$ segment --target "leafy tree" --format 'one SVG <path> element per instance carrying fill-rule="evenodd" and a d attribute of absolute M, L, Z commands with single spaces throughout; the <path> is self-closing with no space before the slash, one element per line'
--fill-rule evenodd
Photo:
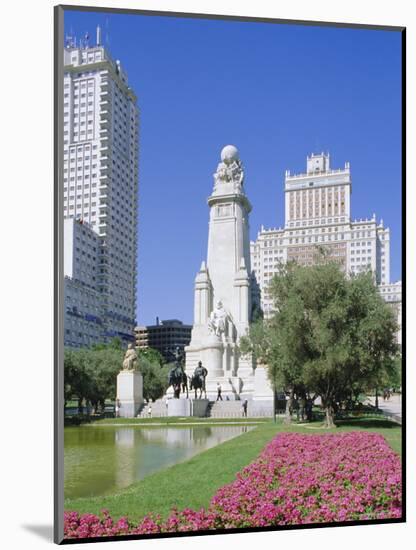
<path fill-rule="evenodd" d="M 82 406 L 82 401 L 90 402 L 95 412 L 100 408 L 104 408 L 105 399 L 115 397 L 116 389 L 116 378 L 119 371 L 123 356 L 123 352 L 115 347 L 107 346 L 93 349 L 86 348 L 73 350 L 67 348 L 64 352 L 64 369 L 65 401 L 71 398 L 77 398 L 79 403 L 79 410 Z"/>
<path fill-rule="evenodd" d="M 305 392 L 303 380 L 303 368 L 308 356 L 304 337 L 306 326 L 303 303 L 299 296 L 293 291 L 295 267 L 292 263 L 280 264 L 279 275 L 273 279 L 271 290 L 276 309 L 279 311 L 279 315 L 275 315 L 270 319 L 260 319 L 251 325 L 249 338 L 241 338 L 241 349 L 243 353 L 252 352 L 258 361 L 268 366 L 268 375 L 274 388 L 282 388 L 287 396 L 285 422 L 290 424 L 295 394 L 304 396 Z"/>
<path fill-rule="evenodd" d="M 151 348 L 141 349 L 143 348 L 136 348 L 136 352 L 139 358 L 143 358 L 153 364 L 157 364 L 161 367 L 165 362 L 165 360 L 163 356 L 158 350 Z"/>
<path fill-rule="evenodd" d="M 123 342 L 121 338 L 117 337 L 113 337 L 108 343 L 101 343 L 93 344 L 90 349 L 98 351 L 99 350 L 104 350 L 108 349 L 121 350 L 123 349 Z"/>
<path fill-rule="evenodd" d="M 105 405 L 105 400 L 110 398 L 114 399 L 116 395 L 116 382 L 117 376 L 120 371 L 123 358 L 123 351 L 114 347 L 108 347 L 107 349 L 89 350 L 84 350 L 85 370 L 90 382 L 88 395 L 88 399 L 91 403 L 95 413 L 100 409 L 103 410 Z"/>
<path fill-rule="evenodd" d="M 124 354 L 121 344 L 115 339 L 108 344 L 102 344 L 87 348 L 73 350 L 65 349 L 64 361 L 65 402 L 72 398 L 78 399 L 80 411 L 84 400 L 92 405 L 94 412 L 104 409 L 106 399 L 114 399 L 116 395 L 116 380 L 121 368 Z M 136 350 L 139 358 L 139 368 L 143 376 L 143 394 L 145 398 L 154 400 L 162 396 L 167 390 L 169 365 L 161 366 L 160 361 L 160 354 L 154 350 L 145 357 L 141 350 Z"/>
<path fill-rule="evenodd" d="M 74 398 L 78 400 L 78 407 L 81 411 L 83 400 L 88 398 L 90 386 L 90 381 L 85 369 L 85 362 L 83 361 L 83 357 L 79 350 L 64 349 L 64 406 L 66 406 L 67 401 Z"/>
<path fill-rule="evenodd" d="M 402 386 L 402 357 L 400 353 L 396 357 L 395 361 L 386 381 L 385 387 L 390 387 L 399 390 Z"/>
<path fill-rule="evenodd" d="M 143 395 L 146 400 L 155 400 L 163 396 L 168 386 L 168 380 L 169 364 L 162 367 L 157 363 L 150 362 L 146 357 L 139 357 L 139 367 L 143 377 Z"/>
<path fill-rule="evenodd" d="M 303 267 L 290 263 L 280 268 L 280 273 L 271 281 L 270 290 L 274 303 L 275 312 L 271 319 L 256 323 L 251 328 L 249 337 L 242 340 L 242 351 L 251 351 L 268 366 L 269 377 L 275 385 L 281 385 L 289 396 L 286 419 L 290 419 L 291 400 L 295 394 L 304 395 L 308 392 L 320 396 L 325 412 L 325 425 L 333 428 L 335 414 L 339 407 L 370 384 L 375 384 L 393 370 L 397 353 L 395 341 L 396 324 L 392 312 L 379 295 L 369 272 L 347 279 L 337 265 L 322 255 L 322 261 L 313 266 Z"/>

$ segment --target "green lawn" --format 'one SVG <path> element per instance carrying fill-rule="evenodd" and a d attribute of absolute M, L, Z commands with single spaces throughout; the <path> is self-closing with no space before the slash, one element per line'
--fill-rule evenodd
<path fill-rule="evenodd" d="M 279 432 L 297 432 L 313 434 L 360 430 L 381 433 L 396 452 L 401 454 L 401 426 L 385 419 L 365 417 L 339 421 L 338 428 L 331 430 L 322 429 L 320 423 L 286 426 L 279 422 L 275 424 L 269 421 L 261 423 L 254 429 L 197 455 L 185 462 L 173 466 L 149 476 L 118 493 L 108 496 L 65 500 L 65 510 L 74 510 L 84 513 L 97 513 L 104 508 L 108 509 L 111 515 L 116 518 L 127 515 L 132 519 L 136 520 L 151 512 L 166 516 L 174 506 L 180 509 L 188 507 L 195 509 L 206 507 L 218 488 L 234 479 L 237 472 L 256 458 L 265 445 Z M 148 423 L 153 423 L 160 419 L 149 419 Z M 118 418 L 117 423 L 127 421 Z"/>

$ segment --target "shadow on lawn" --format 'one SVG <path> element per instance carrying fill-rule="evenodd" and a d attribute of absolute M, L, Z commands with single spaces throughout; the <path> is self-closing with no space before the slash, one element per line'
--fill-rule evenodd
<path fill-rule="evenodd" d="M 349 418 L 347 419 L 340 419 L 336 421 L 337 426 L 342 427 L 346 427 L 350 426 L 353 427 L 357 427 L 367 429 L 380 428 L 378 429 L 397 428 L 401 426 L 394 422 L 388 420 L 380 419 L 356 418 Z"/>

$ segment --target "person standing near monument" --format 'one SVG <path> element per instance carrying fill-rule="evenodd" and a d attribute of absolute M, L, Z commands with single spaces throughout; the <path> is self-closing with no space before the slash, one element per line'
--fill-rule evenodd
<path fill-rule="evenodd" d="M 221 383 L 217 383 L 217 397 L 216 401 L 220 400 L 222 401 L 223 399 L 221 394 L 222 390 L 222 388 L 220 384 Z"/>
<path fill-rule="evenodd" d="M 247 411 L 248 401 L 246 398 L 243 402 L 242 407 L 243 417 L 247 417 Z"/>
<path fill-rule="evenodd" d="M 149 404 L 147 414 L 148 412 L 148 418 L 152 418 L 152 408 L 151 404 Z"/>

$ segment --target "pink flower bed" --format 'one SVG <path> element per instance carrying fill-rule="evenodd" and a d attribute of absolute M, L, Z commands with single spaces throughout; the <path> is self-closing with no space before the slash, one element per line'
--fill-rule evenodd
<path fill-rule="evenodd" d="M 278 435 L 268 444 L 257 459 L 237 474 L 235 481 L 219 489 L 212 499 L 208 508 L 197 511 L 186 509 L 182 511 L 173 510 L 166 520 L 154 515 L 148 515 L 137 524 L 125 518 L 115 521 L 104 510 L 101 517 L 91 514 L 80 515 L 76 512 L 66 512 L 64 520 L 65 538 L 82 538 L 129 534 L 142 534 L 290 525 L 375 519 L 401 518 L 401 464 L 399 456 L 393 452 L 381 435 L 363 432 L 321 435 L 308 435 L 288 433 Z"/>

